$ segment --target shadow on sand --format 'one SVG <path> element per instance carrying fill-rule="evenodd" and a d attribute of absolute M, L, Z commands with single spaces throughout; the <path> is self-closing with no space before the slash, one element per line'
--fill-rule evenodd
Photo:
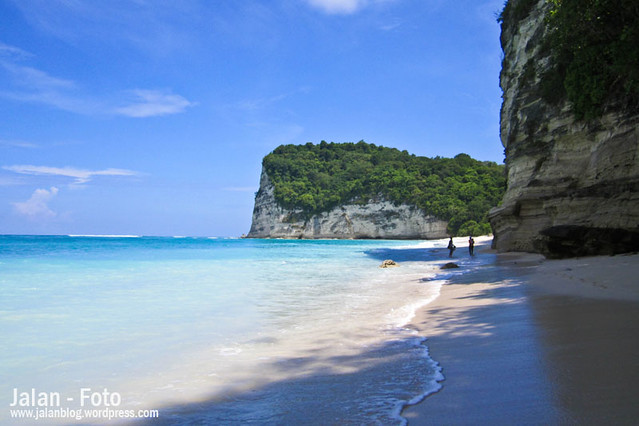
<path fill-rule="evenodd" d="M 431 307 L 424 318 L 439 317 L 438 329 L 443 333 L 429 341 L 430 354 L 442 367 L 445 378 L 441 391 L 425 399 L 420 410 L 425 416 L 408 410 L 405 414 L 411 424 L 531 424 L 635 424 L 639 416 L 639 364 L 636 359 L 639 349 L 639 303 L 635 303 L 540 294 L 527 286 L 526 277 L 534 271 L 536 262 L 520 262 L 515 268 L 512 260 L 501 257 L 497 262 L 470 274 L 451 277 L 451 284 L 470 284 L 474 283 L 499 284 L 459 298 L 491 302 L 456 310 L 450 307 Z"/>
<path fill-rule="evenodd" d="M 265 370 L 292 374 L 297 377 L 272 382 L 242 391 L 230 391 L 221 396 L 204 401 L 173 406 L 160 409 L 160 418 L 136 423 L 141 424 L 235 425 L 240 424 L 281 425 L 318 424 L 400 424 L 398 414 L 402 401 L 408 401 L 426 389 L 437 390 L 437 384 L 433 381 L 438 367 L 424 355 L 425 348 L 419 339 L 409 338 L 391 340 L 382 345 L 366 349 L 356 355 L 327 357 L 311 353 L 304 357 L 278 359 L 265 366 Z"/>
<path fill-rule="evenodd" d="M 468 307 L 457 311 L 449 307 L 431 307 L 423 318 L 438 316 L 443 332 L 428 343 L 431 357 L 442 366 L 445 378 L 442 390 L 426 398 L 421 404 L 429 416 L 418 416 L 410 410 L 405 414 L 411 424 L 587 424 L 632 424 L 639 416 L 639 370 L 635 355 L 639 352 L 639 304 L 548 296 L 531 295 L 526 285 L 526 276 L 534 270 L 534 263 L 509 267 L 492 254 L 469 273 L 448 276 L 451 283 L 465 285 L 476 283 L 499 284 L 463 297 L 496 302 Z M 161 410 L 161 418 L 148 424 L 340 424 L 399 424 L 401 419 L 388 416 L 396 404 L 416 397 L 416 389 L 434 385 L 432 381 L 419 382 L 420 378 L 432 377 L 436 368 L 427 357 L 421 365 L 406 362 L 406 357 L 425 350 L 423 344 L 410 338 L 392 340 L 354 355 L 325 358 L 319 353 L 274 361 L 269 367 L 299 374 L 292 378 L 273 382 L 241 392 L 233 392 L 206 401 L 169 407 Z M 392 258 L 399 261 L 433 260 L 433 253 L 441 258 L 441 250 L 389 249 L 366 253 L 376 259 Z M 416 386 L 404 386 L 414 380 Z"/>

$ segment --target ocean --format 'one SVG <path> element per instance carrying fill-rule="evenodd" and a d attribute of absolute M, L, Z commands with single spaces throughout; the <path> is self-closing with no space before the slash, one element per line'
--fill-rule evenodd
<path fill-rule="evenodd" d="M 12 419 L 15 394 L 59 395 L 62 401 L 54 408 L 79 409 L 159 410 L 159 419 L 135 421 L 161 424 L 403 424 L 402 407 L 440 389 L 441 367 L 429 356 L 426 340 L 407 325 L 417 309 L 436 298 L 446 278 L 438 266 L 447 258 L 446 241 L 278 240 L 171 237 L 104 236 L 0 236 L 0 328 L 3 337 L 0 358 L 0 424 L 43 424 L 92 423 L 86 418 Z M 380 269 L 379 264 L 388 257 L 401 263 L 399 268 Z M 114 417 L 112 423 L 128 420 Z M 104 398 L 89 399 L 97 393 Z"/>

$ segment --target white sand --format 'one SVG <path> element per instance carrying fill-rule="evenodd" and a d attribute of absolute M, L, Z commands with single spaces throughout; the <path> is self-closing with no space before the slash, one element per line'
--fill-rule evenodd
<path fill-rule="evenodd" d="M 428 340 L 431 357 L 442 366 L 445 379 L 442 390 L 404 411 L 403 415 L 413 424 L 634 424 L 639 421 L 639 330 L 639 254 L 549 261 L 538 255 L 511 253 L 497 256 L 497 266 L 489 274 L 480 272 L 444 286 L 440 297 L 422 310 L 413 323 Z"/>

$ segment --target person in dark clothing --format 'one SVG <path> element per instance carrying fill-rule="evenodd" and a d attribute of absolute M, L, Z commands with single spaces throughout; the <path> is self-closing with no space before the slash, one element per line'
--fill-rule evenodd
<path fill-rule="evenodd" d="M 473 236 L 469 236 L 469 252 L 470 256 L 473 256 L 474 254 L 474 243 L 475 243 L 473 238 L 471 237 Z"/>
<path fill-rule="evenodd" d="M 456 248 L 456 246 L 454 245 L 452 237 L 451 236 L 448 245 L 449 253 L 449 257 L 452 257 L 453 255 L 453 253 Z"/>

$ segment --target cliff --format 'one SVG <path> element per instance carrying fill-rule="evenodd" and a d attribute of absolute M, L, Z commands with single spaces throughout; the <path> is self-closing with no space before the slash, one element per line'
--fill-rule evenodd
<path fill-rule="evenodd" d="M 505 191 L 504 166 L 492 162 L 478 161 L 463 153 L 451 158 L 415 156 L 410 153 L 361 141 L 356 143 L 338 143 L 322 141 L 318 144 L 280 145 L 263 158 L 260 190 L 256 195 L 252 226 L 248 236 L 264 238 L 359 238 L 426 239 L 440 238 L 450 235 L 485 235 L 491 231 L 487 216 L 490 208 L 498 204 Z"/>
<path fill-rule="evenodd" d="M 428 239 L 443 238 L 447 236 L 447 222 L 428 216 L 420 209 L 405 204 L 397 205 L 384 200 L 375 200 L 365 204 L 348 204 L 339 206 L 325 212 L 315 214 L 307 218 L 301 209 L 286 209 L 277 202 L 274 195 L 274 187 L 264 169 L 261 174 L 260 187 L 255 202 L 251 228 L 247 238 L 292 238 L 315 239 L 341 238 L 346 239 Z"/>
<path fill-rule="evenodd" d="M 608 105 L 598 117 L 586 121 L 577 119 L 568 99 L 553 103 L 545 101 L 542 95 L 543 79 L 551 65 L 551 53 L 544 43 L 549 31 L 544 19 L 549 5 L 546 0 L 510 0 L 503 14 L 501 41 L 504 55 L 500 81 L 503 92 L 503 103 L 501 113 L 501 140 L 506 152 L 507 188 L 501 207 L 491 210 L 490 221 L 495 235 L 494 246 L 500 251 L 518 251 L 539 252 L 551 257 L 610 254 L 639 250 L 639 115 L 636 110 Z"/>

